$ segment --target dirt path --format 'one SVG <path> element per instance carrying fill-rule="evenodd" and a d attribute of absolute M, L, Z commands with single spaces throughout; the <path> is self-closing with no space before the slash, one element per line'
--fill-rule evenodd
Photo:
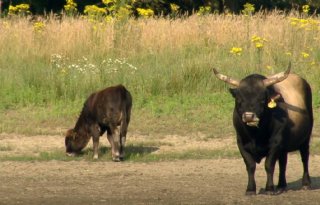
<path fill-rule="evenodd" d="M 247 178 L 243 163 L 240 159 L 194 160 L 171 162 L 143 163 L 131 163 L 125 162 L 121 163 L 105 162 L 62 162 L 58 161 L 44 162 L 2 162 L 0 170 L 0 204 L 129 204 L 289 204 L 319 204 L 320 198 L 320 175 L 319 156 L 311 157 L 310 170 L 313 182 L 313 190 L 306 191 L 300 190 L 301 176 L 302 172 L 300 161 L 297 155 L 291 155 L 289 159 L 287 175 L 290 190 L 282 195 L 274 196 L 259 195 L 251 197 L 244 196 Z M 265 175 L 262 164 L 258 166 L 256 175 L 258 191 L 265 183 Z"/>
<path fill-rule="evenodd" d="M 253 204 L 279 204 L 283 205 L 300 204 L 320 204 L 320 156 L 310 156 L 310 172 L 313 182 L 313 189 L 307 191 L 299 190 L 301 186 L 302 167 L 299 155 L 291 154 L 288 159 L 287 178 L 289 191 L 280 195 L 274 196 L 259 195 L 251 197 L 244 196 L 247 180 L 247 176 L 242 159 L 184 160 L 180 161 L 143 163 L 125 161 L 120 163 L 100 161 L 96 162 L 80 161 L 19 162 L 8 161 L 0 163 L 0 205 L 21 204 L 110 204 L 114 205 L 123 204 L 228 204 L 238 204 L 242 205 Z M 63 139 L 58 136 L 37 136 L 33 137 L 17 136 L 2 134 L 0 138 L 0 142 L 5 149 L 0 152 L 0 156 L 9 154 L 14 155 L 18 153 L 35 154 L 42 150 L 59 149 L 63 150 Z M 167 136 L 158 139 L 160 143 L 158 152 L 165 152 L 170 149 L 179 150 L 197 147 L 202 148 L 208 147 L 221 148 L 235 148 L 233 138 L 219 139 L 207 139 L 204 144 L 200 137 L 186 137 L 182 140 L 176 136 Z M 263 164 L 259 164 L 256 173 L 257 187 L 258 191 L 265 186 L 266 178 Z M 130 136 L 132 141 L 151 140 L 141 136 Z M 275 183 L 277 178 L 277 170 L 275 176 Z"/>

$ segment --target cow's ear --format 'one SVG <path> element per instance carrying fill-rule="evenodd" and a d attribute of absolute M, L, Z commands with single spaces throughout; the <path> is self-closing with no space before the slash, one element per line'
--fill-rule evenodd
<path fill-rule="evenodd" d="M 234 98 L 236 98 L 238 91 L 238 89 L 236 88 L 229 88 L 229 91 Z"/>

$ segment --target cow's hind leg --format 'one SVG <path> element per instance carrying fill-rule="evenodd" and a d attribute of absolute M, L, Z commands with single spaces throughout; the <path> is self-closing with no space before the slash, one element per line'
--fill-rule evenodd
<path fill-rule="evenodd" d="M 286 187 L 287 187 L 286 176 L 287 157 L 287 153 L 285 152 L 284 152 L 279 155 L 279 178 L 278 185 L 277 187 L 279 192 L 281 192 L 285 191 Z"/>
<path fill-rule="evenodd" d="M 303 165 L 303 172 L 302 183 L 303 189 L 310 189 L 311 187 L 311 182 L 309 174 L 308 166 L 309 162 L 309 142 L 308 142 L 300 149 L 300 153 Z"/>
<path fill-rule="evenodd" d="M 118 162 L 120 161 L 120 144 L 120 140 L 119 127 L 117 126 L 115 126 L 108 130 L 107 135 L 108 140 L 111 146 L 112 152 L 112 157 L 113 161 Z"/>
<path fill-rule="evenodd" d="M 125 155 L 125 150 L 124 152 L 125 147 L 126 139 L 128 124 L 128 120 L 123 120 L 122 124 L 121 122 L 120 131 L 120 160 L 123 160 Z"/>

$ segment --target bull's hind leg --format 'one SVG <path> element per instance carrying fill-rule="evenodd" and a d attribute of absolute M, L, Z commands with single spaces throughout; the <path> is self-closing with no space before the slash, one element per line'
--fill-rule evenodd
<path fill-rule="evenodd" d="M 311 182 L 309 174 L 308 166 L 309 160 L 309 143 L 308 141 L 305 145 L 300 148 L 300 153 L 303 165 L 303 172 L 302 183 L 303 189 L 310 189 L 311 187 Z"/>
<path fill-rule="evenodd" d="M 278 187 L 278 191 L 282 192 L 285 191 L 286 187 L 287 187 L 286 176 L 287 157 L 287 153 L 285 152 L 284 152 L 279 155 L 279 179 L 277 189 Z"/>

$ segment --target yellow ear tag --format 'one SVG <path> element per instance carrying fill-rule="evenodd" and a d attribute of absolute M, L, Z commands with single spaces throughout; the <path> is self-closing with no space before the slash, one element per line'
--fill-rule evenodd
<path fill-rule="evenodd" d="M 270 99 L 272 100 L 268 103 L 268 107 L 272 109 L 273 108 L 275 108 L 277 104 L 276 103 L 274 100 L 275 99 Z"/>

